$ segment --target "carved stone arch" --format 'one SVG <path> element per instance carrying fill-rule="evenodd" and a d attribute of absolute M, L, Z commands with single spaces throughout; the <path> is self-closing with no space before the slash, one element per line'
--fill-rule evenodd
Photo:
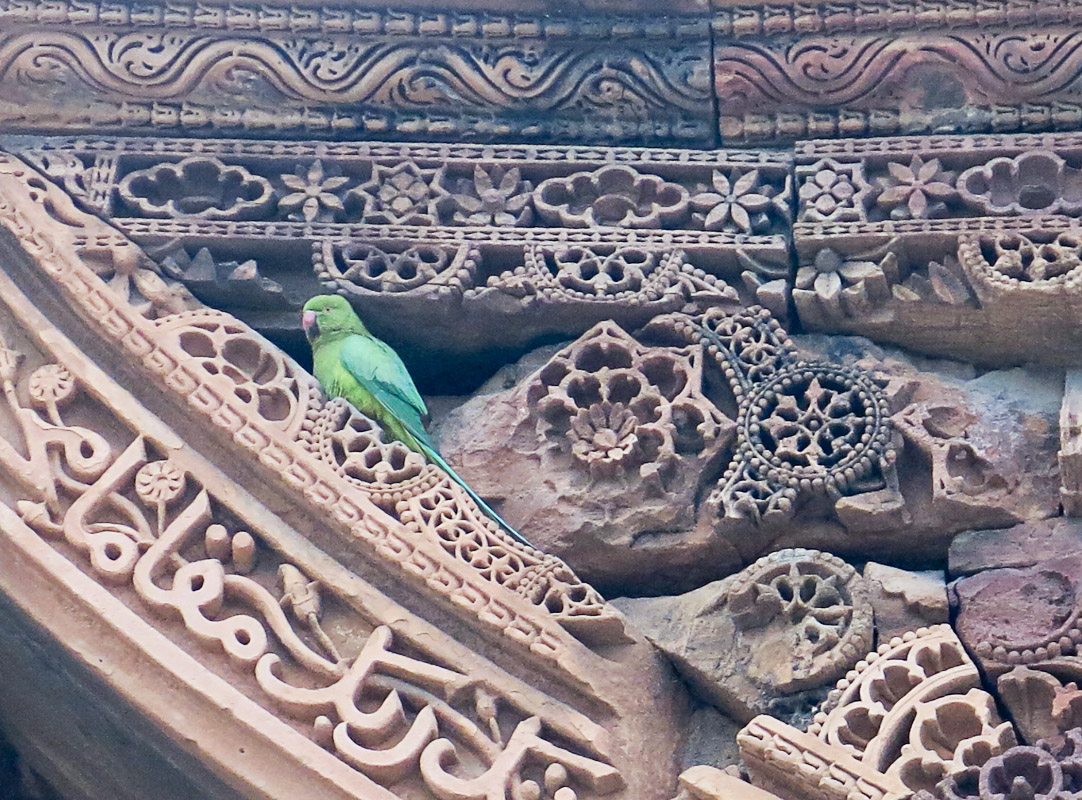
<path fill-rule="evenodd" d="M 16 157 L 0 156 L 0 241 L 6 265 L 0 276 L 0 382 L 3 388 L 0 496 L 0 587 L 38 626 L 82 645 L 100 679 L 158 724 L 169 747 L 201 758 L 222 780 L 221 797 L 628 798 L 662 798 L 675 783 L 673 752 L 682 739 L 682 699 L 646 642 L 623 626 L 621 616 L 558 560 L 509 540 L 440 474 L 415 482 L 350 470 L 322 443 L 342 430 L 380 452 L 392 447 L 320 395 L 313 379 L 242 322 L 203 307 L 182 286 L 159 275 L 137 246 L 97 218 L 77 209 L 64 192 Z M 221 749 L 200 743 L 199 713 L 228 716 Z M 123 654 L 106 664 L 108 646 Z"/>

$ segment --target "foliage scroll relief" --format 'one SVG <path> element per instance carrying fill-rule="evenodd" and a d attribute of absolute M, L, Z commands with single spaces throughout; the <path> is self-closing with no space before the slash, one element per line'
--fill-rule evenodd
<path fill-rule="evenodd" d="M 1071 130 L 1082 121 L 1077 5 L 1065 0 L 905 0 L 821 4 L 680 2 L 669 5 L 664 16 L 646 2 L 588 3 L 575 15 L 565 6 L 510 14 L 498 3 L 470 0 L 446 9 L 353 8 L 347 4 L 142 3 L 136 8 L 96 1 L 6 0 L 0 7 L 0 118 L 7 131 L 153 135 L 321 137 L 696 146 L 790 143 L 799 139 L 955 132 Z"/>
<path fill-rule="evenodd" d="M 74 207 L 66 195 L 17 159 L 5 157 L 0 169 L 0 210 L 12 266 L 6 269 L 0 373 L 5 400 L 0 457 L 6 469 L 3 502 L 49 546 L 130 605 L 131 613 L 173 637 L 176 648 L 198 643 L 209 667 L 265 708 L 376 785 L 442 799 L 633 797 L 668 778 L 627 761 L 646 738 L 612 692 L 624 673 L 654 675 L 653 657 L 623 627 L 619 615 L 560 561 L 507 540 L 441 475 L 382 441 L 380 434 L 348 408 L 324 404 L 312 379 L 266 341 L 229 315 L 204 308 L 182 286 L 147 268 L 153 263 L 119 233 Z M 64 319 L 85 341 L 98 337 L 159 390 L 137 399 L 94 366 L 21 293 L 16 283 L 53 282 L 35 298 L 55 297 L 79 316 Z M 255 485 L 290 499 L 289 524 L 234 481 L 251 468 L 261 471 Z M 471 650 L 423 620 L 436 607 L 466 635 L 479 637 Z M 229 456 L 214 445 L 218 466 L 195 452 L 208 444 L 196 431 L 205 426 L 228 434 Z M 493 635 L 492 653 L 517 647 L 517 678 L 482 655 Z M 675 725 L 680 713 L 661 690 L 651 724 Z M 142 406 L 162 390 L 187 403 L 187 414 Z M 596 656 L 579 641 L 599 649 L 619 641 L 623 655 L 606 659 L 605 677 L 597 678 Z M 564 701 L 527 684 L 540 671 Z M 306 539 L 348 560 L 355 574 L 315 550 Z M 175 432 L 164 427 L 157 414 L 178 423 Z"/>
<path fill-rule="evenodd" d="M 874 137 L 908 134 L 1075 130 L 1082 121 L 1080 90 L 1082 71 L 1077 5 L 1061 0 L 995 0 L 991 2 L 904 0 L 897 2 L 844 2 L 825 4 L 746 4 L 719 8 L 714 19 L 714 75 L 721 138 L 725 144 L 778 143 L 810 138 Z"/>
<path fill-rule="evenodd" d="M 606 142 L 679 142 L 708 146 L 713 140 L 708 21 L 704 16 L 680 18 L 599 15 L 582 20 L 481 10 L 472 13 L 352 8 L 348 4 L 298 7 L 259 4 L 147 3 L 134 10 L 106 2 L 19 2 L 0 4 L 0 114 L 6 130 L 65 129 L 69 131 L 212 135 L 254 135 L 268 131 L 294 136 Z"/>

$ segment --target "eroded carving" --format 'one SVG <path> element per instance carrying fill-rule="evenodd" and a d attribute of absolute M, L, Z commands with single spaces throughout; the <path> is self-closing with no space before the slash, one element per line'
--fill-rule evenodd
<path fill-rule="evenodd" d="M 1078 41 L 1061 8 L 1028 1 L 1021 6 L 999 1 L 977 6 L 962 2 L 939 4 L 908 0 L 900 4 L 845 2 L 827 7 L 717 7 L 715 21 L 714 74 L 722 139 L 733 142 L 788 142 L 804 138 L 833 138 L 933 133 L 939 130 L 980 133 L 988 131 L 1041 131 L 1073 129 L 1082 114 L 1075 92 L 1080 70 Z"/>
<path fill-rule="evenodd" d="M 749 720 L 760 712 L 795 721 L 808 719 L 833 681 L 853 668 L 871 645 L 873 614 L 867 585 L 847 563 L 827 553 L 803 549 L 784 549 L 763 557 L 737 574 L 675 597 L 625 598 L 615 601 L 634 624 L 667 655 L 698 696 L 739 720 Z"/>
<path fill-rule="evenodd" d="M 764 309 L 736 309 L 719 305 L 699 312 L 661 315 L 633 336 L 612 323 L 603 323 L 554 355 L 532 375 L 501 395 L 485 395 L 463 406 L 442 429 L 442 446 L 471 472 L 470 479 L 484 491 L 504 493 L 520 479 L 538 488 L 529 499 L 508 492 L 504 508 L 533 532 L 546 547 L 575 558 L 599 580 L 663 581 L 663 576 L 689 589 L 691 573 L 714 579 L 722 569 L 738 568 L 767 551 L 772 531 L 806 505 L 837 506 L 840 500 L 882 492 L 903 503 L 893 483 L 889 413 L 880 384 L 859 370 L 800 359 L 779 324 Z M 615 545 L 621 536 L 648 537 L 663 529 L 665 545 L 656 545 L 649 576 Z M 698 564 L 685 563 L 681 540 L 709 536 L 702 545 L 726 566 L 711 573 Z M 596 503 L 605 511 L 595 519 L 562 513 L 560 509 Z M 545 478 L 516 476 L 521 465 L 539 460 Z M 737 546 L 751 557 L 734 557 L 730 546 Z"/>
<path fill-rule="evenodd" d="M 838 683 L 806 735 L 765 716 L 755 719 L 738 737 L 754 783 L 770 788 L 779 787 L 783 797 L 845 797 L 857 786 L 874 788 L 873 797 L 908 796 L 911 792 L 929 791 L 953 775 L 1008 752 L 1016 744 L 1010 723 L 998 720 L 993 697 L 982 690 L 976 667 L 948 626 L 938 626 L 905 634 L 881 646 Z M 821 764 L 831 764 L 830 778 L 826 778 Z"/>
<path fill-rule="evenodd" d="M 1033 746 L 1020 745 L 952 774 L 939 783 L 934 791 L 923 790 L 914 795 L 914 800 L 995 800 L 1001 798 L 1030 797 L 1042 800 L 1073 800 L 1082 795 L 1082 762 L 1079 757 L 1082 747 L 1082 729 L 1074 729 L 1068 733 L 1063 743 L 1057 746 L 1047 742 L 1040 742 Z"/>

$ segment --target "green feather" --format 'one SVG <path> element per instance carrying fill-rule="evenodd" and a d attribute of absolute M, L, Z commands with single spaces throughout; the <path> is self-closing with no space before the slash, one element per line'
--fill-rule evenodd
<path fill-rule="evenodd" d="M 427 408 L 405 366 L 393 349 L 370 334 L 345 299 L 339 296 L 320 296 L 310 299 L 303 309 L 315 312 L 318 329 L 314 335 L 309 333 L 313 354 L 313 373 L 329 396 L 345 398 L 363 414 L 377 422 L 389 437 L 402 442 L 411 449 L 424 455 L 443 470 L 468 493 L 481 510 L 517 540 L 532 547 L 528 541 L 497 514 L 440 456 L 424 427 L 423 420 L 427 413 Z"/>

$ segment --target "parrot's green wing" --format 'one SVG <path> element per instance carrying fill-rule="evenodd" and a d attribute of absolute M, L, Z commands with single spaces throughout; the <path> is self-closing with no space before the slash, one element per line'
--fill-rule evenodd
<path fill-rule="evenodd" d="M 426 433 L 423 422 L 427 409 L 400 357 L 388 345 L 377 339 L 357 334 L 350 336 L 343 342 L 339 356 L 343 368 L 386 409 L 389 414 L 413 437 L 425 456 L 441 468 L 471 496 L 480 509 L 520 542 L 532 547 L 528 541 L 504 520 L 462 479 L 440 455 Z"/>
<path fill-rule="evenodd" d="M 342 366 L 418 439 L 429 443 L 422 421 L 427 412 L 427 408 L 405 366 L 395 351 L 382 341 L 368 336 L 354 335 L 346 338 L 340 351 Z"/>

